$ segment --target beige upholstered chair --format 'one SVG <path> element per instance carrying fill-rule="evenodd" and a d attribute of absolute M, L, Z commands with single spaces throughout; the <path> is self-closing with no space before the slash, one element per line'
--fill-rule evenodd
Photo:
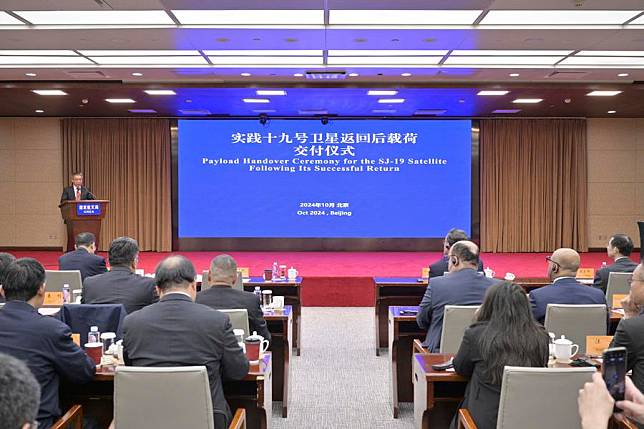
<path fill-rule="evenodd" d="M 224 309 L 220 311 L 227 314 L 229 316 L 233 329 L 244 329 L 244 337 L 250 336 L 250 330 L 249 326 L 248 313 L 247 309 Z"/>
<path fill-rule="evenodd" d="M 630 287 L 627 281 L 632 277 L 632 273 L 624 272 L 610 272 L 606 290 L 606 296 L 608 305 L 611 307 L 613 306 L 613 295 L 619 294 L 624 295 L 628 295 L 630 292 Z"/>
<path fill-rule="evenodd" d="M 116 429 L 141 428 L 169 429 L 186 428 L 214 429 L 213 410 L 208 376 L 206 366 L 168 367 L 129 367 L 121 366 L 116 369 L 114 388 L 114 425 Z M 172 406 L 163 406 L 163 404 L 172 404 Z"/>
<path fill-rule="evenodd" d="M 578 392 L 585 382 L 590 381 L 596 368 L 531 368 L 506 366 L 504 371 L 497 420 L 497 429 L 532 429 L 555 428 L 577 429 L 581 428 L 577 402 Z M 473 429 L 477 427 L 466 409 L 460 409 L 459 414 L 459 429 Z"/>
<path fill-rule="evenodd" d="M 457 353 L 461 343 L 465 331 L 473 322 L 478 306 L 445 305 L 444 310 L 444 316 L 441 334 L 440 353 Z"/>
<path fill-rule="evenodd" d="M 608 319 L 607 316 L 607 307 L 601 304 L 583 305 L 548 304 L 546 311 L 545 321 L 544 325 L 547 331 L 554 333 L 557 339 L 563 334 L 568 339 L 579 346 L 579 353 L 586 353 L 586 336 L 606 335 Z"/>
<path fill-rule="evenodd" d="M 45 270 L 46 282 L 46 292 L 62 292 L 64 284 L 69 284 L 70 290 L 70 295 L 74 290 L 81 289 L 82 291 L 82 282 L 80 270 Z"/>

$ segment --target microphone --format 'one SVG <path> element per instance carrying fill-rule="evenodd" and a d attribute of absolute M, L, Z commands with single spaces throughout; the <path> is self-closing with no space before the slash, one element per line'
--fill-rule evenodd
<path fill-rule="evenodd" d="M 87 196 L 90 197 L 95 200 L 97 199 L 95 195 L 88 189 L 86 187 L 87 192 Z"/>

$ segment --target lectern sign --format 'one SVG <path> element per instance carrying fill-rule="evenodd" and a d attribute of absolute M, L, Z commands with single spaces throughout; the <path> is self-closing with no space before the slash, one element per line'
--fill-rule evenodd
<path fill-rule="evenodd" d="M 101 213 L 101 205 L 96 203 L 84 203 L 80 204 L 77 204 L 76 212 L 77 216 L 99 216 Z"/>

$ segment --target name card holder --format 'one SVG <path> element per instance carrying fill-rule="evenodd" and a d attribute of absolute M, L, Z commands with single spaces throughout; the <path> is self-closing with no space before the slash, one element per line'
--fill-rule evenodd
<path fill-rule="evenodd" d="M 576 277 L 578 279 L 593 279 L 595 274 L 595 270 L 592 268 L 580 268 L 577 270 Z"/>
<path fill-rule="evenodd" d="M 627 297 L 629 295 L 625 294 L 614 294 L 612 298 L 612 308 L 614 309 L 621 308 L 623 307 L 621 303 L 621 301 Z"/>
<path fill-rule="evenodd" d="M 64 304 L 63 293 L 64 292 L 45 292 L 44 305 L 51 306 L 61 306 Z"/>
<path fill-rule="evenodd" d="M 248 267 L 239 267 L 238 266 L 237 271 L 241 273 L 243 278 L 250 278 L 250 272 Z"/>
<path fill-rule="evenodd" d="M 586 354 L 593 357 L 601 357 L 604 351 L 609 347 L 612 340 L 614 336 L 586 336 Z"/>
<path fill-rule="evenodd" d="M 423 267 L 421 273 L 421 278 L 426 280 L 427 279 L 429 278 L 430 267 Z"/>

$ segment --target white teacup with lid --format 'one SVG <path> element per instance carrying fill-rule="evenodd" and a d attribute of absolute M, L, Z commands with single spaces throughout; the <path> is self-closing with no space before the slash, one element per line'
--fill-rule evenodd
<path fill-rule="evenodd" d="M 570 340 L 566 339 L 563 334 L 560 338 L 554 341 L 554 352 L 556 360 L 561 363 L 568 363 L 571 361 L 571 357 L 578 353 L 579 347 L 577 344 L 573 344 Z"/>

